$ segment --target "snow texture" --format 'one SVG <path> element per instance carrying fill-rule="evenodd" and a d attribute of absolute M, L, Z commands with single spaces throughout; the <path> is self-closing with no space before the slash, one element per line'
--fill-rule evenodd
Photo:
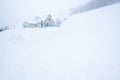
<path fill-rule="evenodd" d="M 61 24 L 61 27 L 51 28 L 53 27 L 45 28 L 22 29 L 13 29 L 5 31 L 0 33 L 0 80 L 120 80 L 120 26 L 120 3 L 109 6 L 101 8 L 84 13 L 78 14 L 71 16 L 68 20 Z"/>

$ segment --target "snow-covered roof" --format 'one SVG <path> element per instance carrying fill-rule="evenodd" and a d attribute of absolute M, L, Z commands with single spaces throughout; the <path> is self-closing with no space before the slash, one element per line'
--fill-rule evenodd
<path fill-rule="evenodd" d="M 35 22 L 39 22 L 44 21 L 46 20 L 49 15 L 50 17 L 50 14 L 46 15 L 39 17 L 36 16 L 34 19 Z"/>

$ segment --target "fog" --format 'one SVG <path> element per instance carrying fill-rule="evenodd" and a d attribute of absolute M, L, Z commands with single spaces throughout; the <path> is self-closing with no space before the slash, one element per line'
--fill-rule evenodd
<path fill-rule="evenodd" d="M 16 0 L 0 0 L 0 27 L 8 26 L 11 27 L 21 28 L 24 21 L 32 19 L 36 16 L 40 16 L 38 17 L 48 14 L 52 14 L 53 18 L 54 16 L 55 18 L 56 23 L 59 22 L 59 25 L 65 20 L 71 16 L 77 13 L 79 13 L 88 11 L 98 8 L 113 4 L 119 2 L 120 2 L 120 0 L 43 0 L 45 1 L 41 0 L 18 0 L 20 1 Z"/>

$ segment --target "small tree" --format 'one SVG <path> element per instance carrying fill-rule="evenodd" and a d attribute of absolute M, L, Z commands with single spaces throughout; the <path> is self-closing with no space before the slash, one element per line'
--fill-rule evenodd
<path fill-rule="evenodd" d="M 0 33 L 1 32 L 5 30 L 8 30 L 10 28 L 7 26 L 3 27 L 1 27 L 0 29 Z"/>

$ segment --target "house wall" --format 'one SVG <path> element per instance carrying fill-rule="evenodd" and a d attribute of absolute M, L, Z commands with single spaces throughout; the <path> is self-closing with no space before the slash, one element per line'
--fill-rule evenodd
<path fill-rule="evenodd" d="M 36 23 L 36 24 L 25 22 L 23 25 L 24 28 L 28 28 L 26 27 L 31 28 L 38 27 L 42 27 L 41 24 L 42 23 Z"/>
<path fill-rule="evenodd" d="M 24 28 L 30 27 L 29 28 L 37 27 L 37 25 L 35 24 L 28 23 L 24 25 Z"/>
<path fill-rule="evenodd" d="M 42 27 L 42 24 L 40 23 L 36 23 L 36 27 Z"/>
<path fill-rule="evenodd" d="M 45 27 L 50 26 L 54 26 L 55 24 L 51 17 L 49 17 L 44 21 L 44 25 Z"/>

